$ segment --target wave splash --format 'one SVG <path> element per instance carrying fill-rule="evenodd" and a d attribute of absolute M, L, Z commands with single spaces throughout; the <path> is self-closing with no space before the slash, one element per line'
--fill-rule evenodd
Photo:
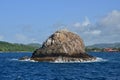
<path fill-rule="evenodd" d="M 20 61 L 31 62 L 37 62 L 39 61 L 31 60 L 30 58 L 22 60 L 16 59 L 14 58 L 10 60 L 15 61 Z"/>
<path fill-rule="evenodd" d="M 24 61 L 33 62 L 37 62 L 39 61 L 31 60 L 29 57 L 29 59 L 19 60 L 20 61 Z"/>
<path fill-rule="evenodd" d="M 61 60 L 63 59 L 59 58 L 52 63 L 86 63 L 99 62 L 107 61 L 107 60 L 102 58 L 96 57 L 96 59 L 89 60 L 85 61 L 87 60 L 81 60 L 69 61 Z"/>

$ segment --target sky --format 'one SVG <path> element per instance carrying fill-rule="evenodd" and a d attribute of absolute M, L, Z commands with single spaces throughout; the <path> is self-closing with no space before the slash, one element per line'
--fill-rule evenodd
<path fill-rule="evenodd" d="M 89 45 L 101 43 L 111 43 L 120 42 L 120 0 L 0 0 L 0 41 L 5 41 L 15 43 L 21 43 L 25 44 L 32 43 L 38 43 L 42 44 L 49 36 L 57 30 L 62 29 L 68 29 L 68 30 L 78 34 L 84 41 L 85 45 Z"/>

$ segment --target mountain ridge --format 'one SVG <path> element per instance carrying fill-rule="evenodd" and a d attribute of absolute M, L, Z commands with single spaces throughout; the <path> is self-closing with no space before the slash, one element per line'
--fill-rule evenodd
<path fill-rule="evenodd" d="M 95 44 L 91 45 L 85 47 L 89 48 L 120 48 L 120 42 L 117 42 L 113 43 L 103 43 Z"/>

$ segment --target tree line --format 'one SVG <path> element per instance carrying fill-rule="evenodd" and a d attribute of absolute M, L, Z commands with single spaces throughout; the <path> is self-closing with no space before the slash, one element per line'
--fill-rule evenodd
<path fill-rule="evenodd" d="M 14 43 L 10 43 L 2 41 L 0 41 L 0 51 L 6 52 L 9 51 L 27 51 L 25 52 L 29 51 L 27 52 L 32 52 L 36 49 L 38 48 L 36 47 L 35 47 L 27 45 Z"/>

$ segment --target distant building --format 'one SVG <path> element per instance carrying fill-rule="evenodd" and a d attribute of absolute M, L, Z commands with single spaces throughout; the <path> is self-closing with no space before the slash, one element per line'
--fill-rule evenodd
<path fill-rule="evenodd" d="M 110 48 L 105 48 L 104 51 L 107 52 L 118 52 L 118 50 Z"/>

